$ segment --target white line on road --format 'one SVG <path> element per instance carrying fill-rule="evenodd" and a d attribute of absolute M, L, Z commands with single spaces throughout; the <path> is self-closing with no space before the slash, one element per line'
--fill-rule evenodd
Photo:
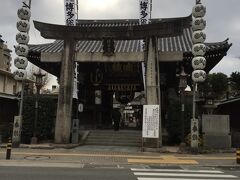
<path fill-rule="evenodd" d="M 144 178 L 141 177 L 137 179 L 140 180 L 202 180 L 200 179 L 193 179 L 179 178 Z M 214 180 L 226 180 L 224 179 L 211 179 Z"/>
<path fill-rule="evenodd" d="M 232 175 L 216 174 L 192 174 L 180 173 L 182 174 L 178 173 L 154 173 L 138 172 L 134 172 L 134 175 L 139 176 L 164 176 L 175 177 L 173 176 L 180 177 L 201 177 L 222 178 L 237 178 L 237 177 Z"/>
<path fill-rule="evenodd" d="M 131 168 L 132 171 L 143 171 L 147 172 L 145 171 L 160 172 L 184 172 L 199 173 L 223 173 L 222 171 L 208 170 L 191 170 L 175 169 L 141 169 Z"/>

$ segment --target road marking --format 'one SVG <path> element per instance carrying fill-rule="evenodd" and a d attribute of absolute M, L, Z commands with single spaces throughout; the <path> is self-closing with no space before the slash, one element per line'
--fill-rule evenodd
<path fill-rule="evenodd" d="M 200 177 L 217 178 L 237 178 L 236 176 L 230 175 L 218 174 L 220 175 L 216 174 L 194 174 L 180 173 L 182 174 L 178 173 L 159 173 L 143 172 L 134 172 L 134 175 L 139 176 L 159 176 L 176 177 Z"/>
<path fill-rule="evenodd" d="M 136 163 L 151 164 L 193 164 L 191 165 L 195 164 L 194 165 L 198 164 L 198 162 L 194 160 L 177 160 L 179 159 L 174 160 L 158 159 L 128 159 L 128 163 Z"/>
<path fill-rule="evenodd" d="M 142 177 L 136 179 L 141 180 L 202 180 L 198 178 L 199 179 L 187 178 L 189 179 L 183 178 L 140 178 Z M 211 179 L 214 180 L 226 180 L 224 179 Z M 204 180 L 206 180 L 205 178 Z"/>
<path fill-rule="evenodd" d="M 198 162 L 194 160 L 183 160 L 179 159 L 174 156 L 162 156 L 162 158 L 160 159 L 146 159 L 148 158 L 142 159 L 128 159 L 128 163 L 141 163 L 146 164 L 144 163 L 149 164 L 198 164 Z"/>
<path fill-rule="evenodd" d="M 86 153 L 74 153 L 68 152 L 70 153 L 65 153 L 55 152 L 57 153 L 51 152 L 36 152 L 38 153 L 32 152 L 14 152 L 14 150 L 12 150 L 12 155 L 37 155 L 56 156 L 73 156 L 92 157 L 110 157 L 135 158 L 143 158 L 154 159 L 158 158 L 159 159 L 167 158 L 170 156 L 153 156 L 149 155 L 149 156 L 140 155 L 122 154 L 105 154 L 100 152 Z M 231 157 L 221 157 L 195 156 L 194 157 L 188 156 L 173 156 L 176 158 L 180 160 L 185 160 L 183 159 L 192 160 L 235 160 L 236 158 L 235 154 Z M 6 154 L 6 152 L 1 152 L 0 153 L 1 154 Z M 1 151 L 1 148 L 0 150 Z"/>
<path fill-rule="evenodd" d="M 210 170 L 195 170 L 179 169 L 143 169 L 131 168 L 132 171 L 141 171 L 145 172 L 145 171 L 160 172 L 185 172 L 200 173 L 208 173 L 219 174 L 223 173 L 222 171 Z"/>
<path fill-rule="evenodd" d="M 220 180 L 231 179 L 236 180 L 234 179 L 239 178 L 237 176 L 224 174 L 224 172 L 215 170 L 199 170 L 179 169 L 145 169 L 131 168 L 131 170 L 136 177 L 137 175 L 137 179 L 140 180 L 204 180 L 208 179 L 215 180 Z"/>

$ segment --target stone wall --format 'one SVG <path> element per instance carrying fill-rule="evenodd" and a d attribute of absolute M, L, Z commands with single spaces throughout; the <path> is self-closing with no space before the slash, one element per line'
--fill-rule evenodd
<path fill-rule="evenodd" d="M 202 125 L 203 139 L 203 143 L 205 147 L 215 148 L 219 148 L 226 149 L 231 148 L 231 141 L 230 128 L 230 124 L 229 115 L 203 115 L 202 118 Z"/>

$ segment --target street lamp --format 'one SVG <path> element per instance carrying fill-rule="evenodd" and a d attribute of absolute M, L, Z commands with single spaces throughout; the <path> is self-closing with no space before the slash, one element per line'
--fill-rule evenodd
<path fill-rule="evenodd" d="M 47 74 L 43 73 L 42 72 L 40 68 L 39 68 L 38 72 L 35 72 L 34 75 L 36 77 L 35 84 L 37 90 L 36 94 L 35 105 L 35 116 L 34 120 L 33 133 L 33 137 L 31 139 L 31 144 L 37 144 L 37 129 L 38 113 L 38 109 L 39 105 L 38 107 L 39 97 L 40 91 L 43 86 L 43 77 Z"/>
<path fill-rule="evenodd" d="M 181 111 L 181 117 L 180 115 L 181 119 L 181 141 L 183 144 L 184 140 L 185 128 L 184 120 L 185 102 L 185 90 L 187 87 L 187 78 L 189 75 L 185 73 L 184 68 L 182 65 L 180 74 L 177 74 L 177 75 L 179 78 L 179 85 L 180 95 Z"/>

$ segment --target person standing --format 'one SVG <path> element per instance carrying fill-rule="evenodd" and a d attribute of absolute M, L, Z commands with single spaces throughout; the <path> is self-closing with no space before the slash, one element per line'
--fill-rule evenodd
<path fill-rule="evenodd" d="M 113 126 L 115 131 L 118 131 L 119 130 L 119 126 L 121 117 L 121 114 L 118 109 L 113 109 L 112 114 Z"/>

